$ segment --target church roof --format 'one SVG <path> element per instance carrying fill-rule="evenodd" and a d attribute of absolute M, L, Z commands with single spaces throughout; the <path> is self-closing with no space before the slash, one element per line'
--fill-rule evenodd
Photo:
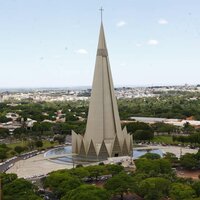
<path fill-rule="evenodd" d="M 119 131 L 121 136 L 121 127 L 116 98 L 115 96 L 113 83 L 108 55 L 107 47 L 105 37 L 103 23 L 101 23 L 97 52 L 94 76 L 92 88 L 92 92 L 90 102 L 89 111 L 86 130 L 85 136 L 86 140 L 91 141 L 89 140 L 93 139 L 94 143 L 102 143 L 103 140 L 108 139 L 114 139 Z"/>
<path fill-rule="evenodd" d="M 122 132 L 117 103 L 117 98 L 116 100 L 114 89 L 111 71 L 107 48 L 104 31 L 103 23 L 101 23 L 100 29 L 99 40 L 97 50 L 95 68 L 90 102 L 87 122 L 85 136 L 81 136 L 72 131 L 72 152 L 82 156 L 84 155 L 87 157 L 98 157 L 99 159 L 108 157 L 115 156 L 129 155 L 132 150 L 132 138 L 127 132 L 125 127 Z"/>

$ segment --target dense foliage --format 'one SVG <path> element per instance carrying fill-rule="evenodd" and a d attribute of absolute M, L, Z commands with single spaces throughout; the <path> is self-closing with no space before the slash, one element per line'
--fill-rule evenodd
<path fill-rule="evenodd" d="M 178 178 L 171 167 L 174 162 L 177 163 L 177 158 L 172 154 L 166 154 L 165 158 L 160 158 L 153 155 L 147 155 L 135 161 L 136 171 L 127 173 L 123 167 L 119 165 L 103 165 L 103 164 L 84 167 L 80 166 L 76 168 L 68 170 L 61 170 L 51 173 L 44 181 L 44 186 L 52 191 L 58 197 L 62 200 L 78 200 L 82 199 L 93 200 L 108 200 L 116 196 L 120 197 L 121 200 L 125 199 L 126 194 L 135 194 L 146 200 L 160 200 L 168 197 L 172 200 L 190 200 L 200 198 L 200 181 L 194 181 L 191 179 Z M 104 180 L 100 188 L 94 185 L 96 182 L 98 185 L 98 180 Z M 108 177 L 108 180 L 100 179 L 104 177 Z M 193 156 L 198 157 L 198 153 Z M 93 185 L 87 185 L 91 183 L 93 183 Z M 72 184 L 71 180 L 74 180 Z"/>
<path fill-rule="evenodd" d="M 200 144 L 200 132 L 196 132 L 188 136 L 173 136 L 173 140 L 176 141 L 184 143 L 185 143 Z"/>
<path fill-rule="evenodd" d="M 37 187 L 36 187 L 30 182 L 26 180 L 21 178 L 16 178 L 18 177 L 14 174 L 0 174 L 0 178 L 2 179 L 3 191 L 3 199 L 6 200 L 27 200 L 43 200 L 36 194 L 37 190 Z"/>
<path fill-rule="evenodd" d="M 0 123 L 11 121 L 11 119 L 6 118 L 6 114 L 10 112 L 19 114 L 18 122 L 21 122 L 22 127 L 14 130 L 13 134 L 14 138 L 22 140 L 28 137 L 52 137 L 55 135 L 67 135 L 71 134 L 71 129 L 80 134 L 84 134 L 85 130 L 89 101 L 84 101 L 48 102 L 41 102 L 35 103 L 30 100 L 28 101 L 18 102 L 14 107 L 8 102 L 4 103 L 0 103 Z M 123 99 L 118 100 L 119 110 L 120 116 L 122 120 L 130 120 L 130 117 L 135 116 L 160 117 L 175 118 L 186 119 L 184 118 L 191 117 L 195 119 L 200 119 L 200 101 L 198 93 L 189 93 L 173 94 L 164 94 L 159 97 L 139 98 L 127 100 Z M 123 122 L 122 126 L 127 126 L 127 130 L 132 134 L 135 140 L 150 140 L 154 137 L 154 133 L 168 133 L 168 134 L 181 132 L 186 133 L 195 133 L 196 130 L 187 123 L 181 130 L 179 127 L 162 123 L 156 123 L 152 125 L 149 125 L 145 123 L 136 122 L 128 124 Z M 9 133 L 7 129 L 0 128 L 0 138 L 5 138 L 9 137 Z M 31 127 L 27 127 L 26 121 L 27 122 L 28 118 L 38 121 Z M 61 137 L 59 137 L 57 141 L 62 142 Z M 176 140 L 181 142 L 182 138 L 181 138 Z"/>
<path fill-rule="evenodd" d="M 118 100 L 120 115 L 122 119 L 128 119 L 129 117 L 136 116 L 156 117 L 167 118 L 173 118 L 184 119 L 188 117 L 193 116 L 195 119 L 200 120 L 200 100 L 199 98 L 200 94 L 198 93 L 187 93 L 183 94 L 175 94 L 169 95 L 165 94 L 159 97 L 141 98 L 126 100 Z"/>
<path fill-rule="evenodd" d="M 67 194 L 63 197 L 62 196 L 61 200 L 79 200 L 77 199 L 84 200 L 107 200 L 111 199 L 108 197 L 110 197 L 108 193 L 105 189 L 96 187 L 91 185 L 82 185 L 76 188 L 77 189 L 72 190 Z"/>
<path fill-rule="evenodd" d="M 126 195 L 131 195 L 135 194 L 146 200 L 160 200 L 168 197 L 172 200 L 191 200 L 200 198 L 200 181 L 194 181 L 191 179 L 178 178 L 171 167 L 174 162 L 177 162 L 177 158 L 171 154 L 166 154 L 164 158 L 157 157 L 153 154 L 147 154 L 142 158 L 135 160 L 136 170 L 127 173 L 125 168 L 118 164 L 112 165 L 106 165 L 101 163 L 98 165 L 94 165 L 83 167 L 80 165 L 75 168 L 55 171 L 50 173 L 42 182 L 45 189 L 52 192 L 55 197 L 62 200 L 109 200 L 117 196 L 121 199 L 126 199 Z M 27 199 L 34 200 L 38 200 L 42 199 L 37 195 L 37 188 L 27 181 L 23 179 L 18 179 L 15 174 L 1 174 L 3 189 L 4 200 L 18 199 L 23 200 Z M 193 156 L 196 160 L 199 156 L 199 152 Z M 180 162 L 182 166 L 182 159 L 186 159 L 182 156 Z M 191 164 L 191 159 L 187 161 Z M 101 182 L 101 186 L 97 184 Z M 185 157 L 188 157 L 187 153 Z"/>

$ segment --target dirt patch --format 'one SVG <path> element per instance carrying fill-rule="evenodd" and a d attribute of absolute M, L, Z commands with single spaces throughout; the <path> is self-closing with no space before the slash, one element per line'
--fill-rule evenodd
<path fill-rule="evenodd" d="M 187 178 L 191 178 L 197 180 L 199 179 L 200 171 L 200 170 L 177 170 L 177 172 L 176 173 L 178 177 Z"/>

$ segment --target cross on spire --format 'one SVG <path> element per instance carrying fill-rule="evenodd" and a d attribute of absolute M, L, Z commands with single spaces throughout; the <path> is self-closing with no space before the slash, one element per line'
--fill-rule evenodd
<path fill-rule="evenodd" d="M 101 12 L 101 23 L 103 19 L 103 13 L 104 9 L 102 7 L 98 10 Z"/>

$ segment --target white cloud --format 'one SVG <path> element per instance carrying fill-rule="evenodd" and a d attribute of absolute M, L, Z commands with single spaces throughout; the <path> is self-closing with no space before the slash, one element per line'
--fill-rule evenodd
<path fill-rule="evenodd" d="M 119 21 L 116 25 L 118 27 L 122 27 L 126 25 L 127 23 L 124 21 L 123 20 Z"/>
<path fill-rule="evenodd" d="M 165 19 L 162 18 L 158 20 L 158 22 L 160 25 L 164 25 L 168 24 L 168 21 Z"/>
<path fill-rule="evenodd" d="M 147 44 L 150 45 L 158 45 L 159 43 L 159 41 L 154 39 L 152 39 L 148 41 Z"/>
<path fill-rule="evenodd" d="M 88 51 L 85 49 L 79 49 L 75 51 L 76 53 L 81 54 L 88 54 Z"/>

